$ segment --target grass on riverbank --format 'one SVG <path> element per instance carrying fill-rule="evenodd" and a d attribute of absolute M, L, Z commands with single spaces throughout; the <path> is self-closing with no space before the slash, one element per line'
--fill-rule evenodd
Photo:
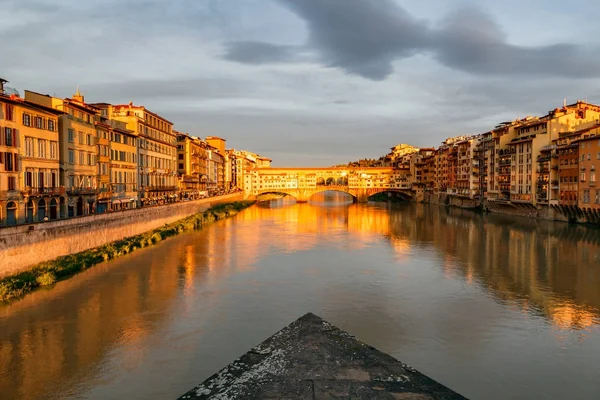
<path fill-rule="evenodd" d="M 142 234 L 137 235 L 103 245 L 98 247 L 37 264 L 26 271 L 0 279 L 0 301 L 6 301 L 21 297 L 39 287 L 50 285 L 59 280 L 67 278 L 102 262 L 110 260 L 132 252 L 138 249 L 154 245 L 165 239 L 183 232 L 200 229 L 205 225 L 232 216 L 254 203 L 249 201 L 240 201 L 229 203 L 215 206 L 205 211 Z"/>

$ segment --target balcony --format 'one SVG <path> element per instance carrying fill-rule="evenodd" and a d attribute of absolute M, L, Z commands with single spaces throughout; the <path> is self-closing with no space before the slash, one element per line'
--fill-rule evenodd
<path fill-rule="evenodd" d="M 37 188 L 27 187 L 20 192 L 24 196 L 30 197 L 37 196 L 42 196 L 46 195 L 50 196 L 55 195 L 65 195 L 65 187 L 45 187 Z"/>
<path fill-rule="evenodd" d="M 72 187 L 74 188 L 69 188 L 66 190 L 67 194 L 72 195 L 89 195 L 96 194 L 97 192 L 97 188 L 93 187 Z"/>
<path fill-rule="evenodd" d="M 147 186 L 142 189 L 146 191 L 146 192 L 165 191 L 172 191 L 177 190 L 177 186 Z"/>

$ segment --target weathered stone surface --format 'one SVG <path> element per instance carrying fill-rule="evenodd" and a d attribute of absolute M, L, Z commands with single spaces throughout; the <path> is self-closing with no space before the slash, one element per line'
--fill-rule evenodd
<path fill-rule="evenodd" d="M 410 400 L 464 399 L 465 398 L 390 356 L 379 351 L 314 315 L 309 313 L 274 335 L 184 395 L 179 399 L 226 399 L 249 398 L 274 399 L 401 399 Z"/>

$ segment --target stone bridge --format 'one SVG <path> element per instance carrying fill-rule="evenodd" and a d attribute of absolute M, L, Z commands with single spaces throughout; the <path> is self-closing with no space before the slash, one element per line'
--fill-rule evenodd
<path fill-rule="evenodd" d="M 246 198 L 254 198 L 260 194 L 275 193 L 287 194 L 294 197 L 299 202 L 306 202 L 315 194 L 326 191 L 337 191 L 350 194 L 356 202 L 366 202 L 369 197 L 375 194 L 383 192 L 395 192 L 408 199 L 412 199 L 415 195 L 411 188 L 409 170 L 390 167 L 358 168 L 338 167 L 334 168 L 255 168 L 247 170 L 244 177 L 244 190 Z"/>

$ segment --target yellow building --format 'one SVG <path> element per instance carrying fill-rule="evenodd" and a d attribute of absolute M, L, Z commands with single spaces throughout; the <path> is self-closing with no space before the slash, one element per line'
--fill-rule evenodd
<path fill-rule="evenodd" d="M 67 195 L 67 202 L 66 207 L 67 217 L 86 215 L 94 211 L 96 204 L 96 198 L 98 187 L 98 173 L 96 164 L 98 153 L 95 119 L 99 109 L 85 103 L 84 98 L 78 91 L 72 98 L 61 99 L 30 91 L 25 91 L 25 99 L 32 102 L 59 110 L 64 112 L 59 119 L 61 179 L 65 187 Z"/>
<path fill-rule="evenodd" d="M 107 103 L 97 103 L 92 105 L 100 110 L 96 125 L 98 130 L 100 159 L 98 167 L 102 178 L 107 173 L 109 184 L 108 191 L 102 185 L 98 201 L 100 213 L 106 209 L 113 211 L 118 211 L 137 207 L 139 202 L 138 193 L 138 135 L 135 131 L 128 129 L 125 122 L 108 118 L 113 112 L 113 106 Z M 106 172 L 105 162 L 109 164 Z M 108 196 L 103 195 L 107 192 Z"/>
<path fill-rule="evenodd" d="M 206 196 L 206 188 L 208 180 L 207 165 L 208 151 L 208 147 L 207 143 L 196 137 L 192 137 L 185 133 L 181 133 L 177 132 L 177 138 L 178 168 L 180 197 L 192 199 L 200 198 Z"/>
<path fill-rule="evenodd" d="M 128 129 L 133 131 L 138 138 L 138 194 L 141 205 L 163 204 L 175 201 L 178 195 L 177 159 L 176 136 L 173 130 L 173 123 L 142 106 L 134 106 L 132 102 L 125 105 L 113 105 L 110 118 L 125 122 Z"/>
<path fill-rule="evenodd" d="M 559 186 L 551 184 L 542 186 L 541 190 L 544 191 L 545 196 L 535 196 L 536 190 L 536 184 L 540 178 L 552 182 L 558 179 L 557 171 L 537 170 L 538 159 L 545 149 L 550 149 L 553 144 L 559 137 L 560 133 L 569 132 L 593 126 L 600 117 L 600 107 L 580 101 L 570 105 L 565 105 L 561 108 L 556 108 L 543 117 L 530 117 L 520 123 L 516 128 L 516 136 L 507 144 L 511 151 L 511 201 L 535 205 L 539 203 L 559 204 Z"/>
<path fill-rule="evenodd" d="M 0 86 L 0 226 L 15 225 L 19 223 L 42 221 L 61 218 L 60 205 L 64 203 L 64 188 L 60 186 L 59 167 L 59 145 L 58 120 L 62 112 L 23 99 L 15 95 L 5 95 L 3 80 Z"/>

